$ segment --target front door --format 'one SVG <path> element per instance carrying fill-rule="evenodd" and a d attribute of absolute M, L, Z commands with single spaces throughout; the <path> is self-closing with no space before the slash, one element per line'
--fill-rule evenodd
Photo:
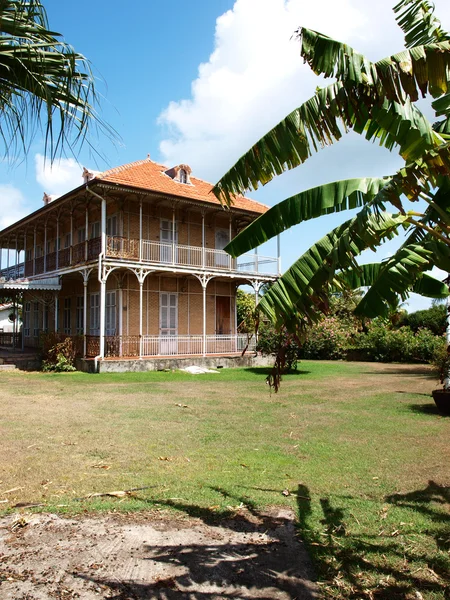
<path fill-rule="evenodd" d="M 231 334 L 231 316 L 230 301 L 230 297 L 222 296 L 216 296 L 216 334 L 223 335 L 227 335 Z"/>
<path fill-rule="evenodd" d="M 170 355 L 177 354 L 178 350 L 177 343 L 178 300 L 178 297 L 176 293 L 172 293 L 162 292 L 160 295 L 160 344 L 159 353 L 162 355 Z"/>

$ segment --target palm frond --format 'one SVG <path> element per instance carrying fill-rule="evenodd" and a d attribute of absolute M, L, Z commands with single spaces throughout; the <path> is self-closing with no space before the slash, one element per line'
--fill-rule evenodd
<path fill-rule="evenodd" d="M 442 143 L 442 139 L 432 128 L 429 122 L 413 104 L 406 100 L 403 105 L 385 100 L 379 101 L 366 94 L 364 89 L 351 88 L 347 89 L 342 83 L 338 82 L 317 91 L 314 96 L 292 112 L 254 145 L 221 179 L 213 189 L 213 193 L 223 202 L 229 205 L 233 203 L 233 197 L 242 194 L 249 189 L 257 189 L 260 183 L 264 185 L 276 176 L 303 163 L 318 149 L 339 140 L 342 136 L 341 126 L 345 132 L 352 128 L 370 140 L 378 139 L 380 144 L 390 150 L 398 144 L 401 155 L 407 160 L 413 160 Z"/>
<path fill-rule="evenodd" d="M 347 287 L 354 290 L 363 287 L 369 287 L 375 284 L 378 278 L 383 271 L 385 267 L 384 263 L 369 263 L 360 265 L 356 268 L 351 268 L 344 271 L 337 275 L 338 280 Z M 407 292 L 413 292 L 429 298 L 446 298 L 449 294 L 448 286 L 444 283 L 426 273 L 418 272 L 416 281 L 411 281 Z"/>
<path fill-rule="evenodd" d="M 401 104 L 408 98 L 414 102 L 418 100 L 420 93 L 423 97 L 429 92 L 435 99 L 449 90 L 448 74 L 450 62 L 450 41 L 445 40 L 425 46 L 421 45 L 384 58 L 374 63 L 348 45 L 306 28 L 300 28 L 299 33 L 301 44 L 301 55 L 315 73 L 327 77 L 336 77 L 341 83 L 371 88 L 373 94 Z"/>
<path fill-rule="evenodd" d="M 304 221 L 324 215 L 361 207 L 372 201 L 379 193 L 382 188 L 389 182 L 389 178 L 362 178 L 338 181 L 315 187 L 290 197 L 280 202 L 258 218 L 237 235 L 225 249 L 231 256 L 236 257 L 260 245 L 291 227 Z"/>
<path fill-rule="evenodd" d="M 422 244 L 418 245 L 403 246 L 388 260 L 380 265 L 380 269 L 375 280 L 370 284 L 370 288 L 355 309 L 355 314 L 372 318 L 379 316 L 387 316 L 391 305 L 395 304 L 399 295 L 404 300 L 408 295 L 413 283 L 419 278 L 420 274 L 431 269 L 434 264 L 433 252 Z M 445 253 L 449 254 L 449 248 Z"/>
<path fill-rule="evenodd" d="M 443 30 L 439 19 L 434 16 L 434 4 L 425 0 L 401 0 L 393 9 L 397 14 L 396 19 L 398 23 L 405 35 L 405 43 L 406 47 L 429 44 L 444 41 L 450 39 L 449 34 Z"/>
<path fill-rule="evenodd" d="M 67 147 L 73 150 L 87 140 L 87 133 L 93 128 L 99 129 L 114 139 L 117 135 L 112 128 L 102 121 L 97 112 L 98 96 L 95 86 L 95 79 L 88 60 L 63 41 L 60 35 L 48 29 L 46 12 L 41 2 L 34 0 L 5 0 L 0 7 L 0 135 L 8 152 L 17 142 L 25 149 L 37 130 L 42 129 L 45 136 L 45 151 L 52 160 Z"/>
<path fill-rule="evenodd" d="M 357 216 L 334 229 L 315 244 L 296 261 L 268 291 L 261 300 L 258 306 L 261 311 L 277 325 L 294 323 L 298 314 L 309 322 L 315 322 L 326 307 L 329 290 L 328 286 L 334 282 L 337 270 L 347 267 L 356 266 L 355 257 L 368 248 L 375 248 L 382 240 L 390 239 L 396 235 L 398 228 L 404 224 L 406 217 L 401 215 L 393 216 L 387 213 L 374 215 L 363 209 Z"/>

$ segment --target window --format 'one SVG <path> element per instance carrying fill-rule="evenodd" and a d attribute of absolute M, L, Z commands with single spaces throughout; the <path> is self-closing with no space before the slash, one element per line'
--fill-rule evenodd
<path fill-rule="evenodd" d="M 85 227 L 81 227 L 83 228 L 79 228 L 77 232 L 77 243 L 83 243 L 86 239 L 86 231 Z"/>
<path fill-rule="evenodd" d="M 49 330 L 49 308 L 46 304 L 43 308 L 43 331 L 47 333 Z M 58 323 L 56 323 L 55 328 L 56 326 L 56 331 L 58 331 Z M 58 315 L 56 315 L 56 321 L 58 321 Z"/>
<path fill-rule="evenodd" d="M 51 253 L 51 242 L 49 239 L 47 242 L 47 248 L 46 253 L 47 255 Z"/>
<path fill-rule="evenodd" d="M 100 335 L 100 318 L 99 293 L 94 293 L 90 295 L 90 335 Z"/>
<path fill-rule="evenodd" d="M 179 174 L 179 181 L 184 184 L 188 183 L 187 182 L 187 173 L 185 169 L 180 169 Z"/>
<path fill-rule="evenodd" d="M 42 257 L 42 247 L 40 246 L 36 246 L 35 253 L 35 257 L 38 258 Z"/>
<path fill-rule="evenodd" d="M 106 335 L 112 336 L 116 335 L 116 291 L 106 292 L 106 311 L 105 315 L 106 325 Z"/>
<path fill-rule="evenodd" d="M 112 215 L 107 218 L 106 230 L 106 234 L 110 236 L 117 236 L 118 234 L 117 221 L 117 217 L 116 215 Z"/>
<path fill-rule="evenodd" d="M 68 233 L 65 235 L 64 242 L 64 248 L 66 249 L 70 247 L 71 245 L 71 235 L 72 234 Z"/>
<path fill-rule="evenodd" d="M 33 336 L 35 337 L 39 337 L 40 332 L 39 323 L 39 302 L 34 302 L 33 305 Z"/>
<path fill-rule="evenodd" d="M 90 239 L 94 239 L 95 238 L 100 237 L 100 222 L 96 221 L 98 222 L 93 222 L 91 225 L 91 232 Z"/>
<path fill-rule="evenodd" d="M 26 260 L 27 262 L 32 260 L 32 251 L 31 249 L 27 249 L 26 252 Z"/>
<path fill-rule="evenodd" d="M 69 296 L 68 298 L 64 298 L 63 321 L 63 330 L 65 334 L 71 334 L 71 299 Z"/>
<path fill-rule="evenodd" d="M 30 326 L 31 308 L 31 304 L 30 302 L 26 302 L 24 308 L 24 319 L 23 328 L 25 338 L 30 336 Z"/>
<path fill-rule="evenodd" d="M 76 301 L 76 335 L 84 335 L 84 300 L 83 296 L 77 296 Z"/>

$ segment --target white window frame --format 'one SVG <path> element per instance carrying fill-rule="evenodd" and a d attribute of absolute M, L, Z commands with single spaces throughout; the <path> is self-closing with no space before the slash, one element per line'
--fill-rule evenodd
<path fill-rule="evenodd" d="M 79 227 L 77 231 L 77 242 L 78 244 L 83 243 L 86 241 L 86 228 L 84 227 Z"/>
<path fill-rule="evenodd" d="M 106 235 L 114 237 L 118 236 L 118 218 L 117 214 L 113 214 L 107 217 L 106 228 Z"/>
<path fill-rule="evenodd" d="M 71 297 L 66 297 L 65 299 L 64 297 L 63 316 L 63 332 L 66 334 L 70 335 L 71 333 Z"/>
<path fill-rule="evenodd" d="M 95 292 L 90 294 L 90 298 L 89 307 L 90 307 L 89 314 L 89 331 L 90 335 L 99 336 L 100 334 L 100 296 L 99 292 Z"/>
<path fill-rule="evenodd" d="M 160 335 L 167 335 L 174 336 L 178 335 L 178 294 L 173 292 L 160 292 L 160 298 L 159 325 Z M 170 317 L 170 299 L 172 296 L 175 300 L 175 306 L 174 327 L 171 326 Z M 167 313 L 167 321 L 166 319 L 167 326 L 163 328 L 163 315 L 164 309 L 169 309 Z M 163 301 L 163 297 L 167 295 L 167 302 L 164 306 Z M 163 333 L 165 332 L 171 332 L 169 333 Z"/>
<path fill-rule="evenodd" d="M 107 336 L 115 336 L 117 327 L 117 304 L 116 306 L 117 295 L 115 290 L 106 292 L 105 307 L 105 327 Z"/>
<path fill-rule="evenodd" d="M 76 323 L 75 321 L 76 328 L 76 335 L 84 335 L 84 296 L 76 296 Z"/>
<path fill-rule="evenodd" d="M 90 240 L 100 237 L 101 233 L 101 230 L 100 221 L 95 221 L 90 224 Z"/>
<path fill-rule="evenodd" d="M 23 325 L 24 337 L 30 337 L 30 331 L 31 309 L 31 302 L 25 302 L 24 307 L 24 320 Z"/>
<path fill-rule="evenodd" d="M 33 304 L 33 337 L 39 337 L 40 332 L 39 321 L 40 314 L 39 307 L 39 303 L 40 302 L 36 301 Z"/>

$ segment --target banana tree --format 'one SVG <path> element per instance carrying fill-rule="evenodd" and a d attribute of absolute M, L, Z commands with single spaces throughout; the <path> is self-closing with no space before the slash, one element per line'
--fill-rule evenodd
<path fill-rule="evenodd" d="M 443 30 L 427 0 L 402 0 L 394 9 L 397 21 L 404 32 L 406 49 L 374 63 L 347 45 L 304 27 L 297 31 L 301 56 L 316 74 L 334 78 L 334 83 L 316 91 L 312 97 L 291 113 L 250 148 L 215 186 L 214 193 L 225 204 L 231 205 L 235 196 L 267 183 L 276 176 L 303 163 L 315 152 L 340 140 L 344 132 L 352 130 L 390 150 L 397 150 L 404 160 L 404 166 L 390 177 L 354 179 L 325 184 L 299 193 L 279 203 L 241 232 L 225 249 L 235 257 L 261 244 L 292 226 L 323 215 L 359 208 L 358 215 L 335 229 L 304 253 L 269 290 L 258 306 L 276 325 L 299 331 L 299 325 L 317 321 L 326 310 L 329 293 L 340 286 L 370 286 L 355 311 L 370 316 L 385 315 L 394 300 L 413 291 L 432 297 L 448 296 L 448 287 L 426 275 L 435 265 L 450 272 L 450 35 Z M 406 239 L 394 256 L 377 266 L 360 267 L 356 257 L 367 248 L 374 249 L 400 232 L 406 232 Z M 433 97 L 432 105 L 439 120 L 432 124 L 416 105 L 419 96 Z"/>

